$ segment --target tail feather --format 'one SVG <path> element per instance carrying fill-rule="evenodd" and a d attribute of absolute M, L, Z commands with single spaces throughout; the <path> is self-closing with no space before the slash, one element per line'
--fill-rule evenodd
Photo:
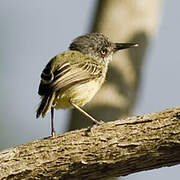
<path fill-rule="evenodd" d="M 41 101 L 39 106 L 37 110 L 36 117 L 37 118 L 41 117 L 40 116 L 44 117 L 49 110 L 52 106 L 55 98 L 55 93 L 52 93 L 52 94 L 48 96 L 44 96 Z"/>

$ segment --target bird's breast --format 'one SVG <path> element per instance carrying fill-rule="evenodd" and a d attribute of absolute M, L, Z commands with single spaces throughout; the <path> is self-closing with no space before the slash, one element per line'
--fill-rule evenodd
<path fill-rule="evenodd" d="M 59 94 L 55 102 L 55 107 L 56 109 L 61 108 L 72 108 L 72 105 L 68 102 L 70 102 L 70 100 L 77 105 L 81 107 L 88 103 L 94 96 L 100 88 L 101 87 L 103 83 L 105 78 L 104 77 L 100 77 L 100 78 L 92 80 L 83 84 L 76 86 L 73 87 L 64 91 L 65 92 L 59 93 Z"/>

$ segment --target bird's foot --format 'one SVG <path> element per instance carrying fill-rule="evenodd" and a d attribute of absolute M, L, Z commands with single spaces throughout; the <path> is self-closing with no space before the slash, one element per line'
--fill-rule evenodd
<path fill-rule="evenodd" d="M 94 132 L 95 128 L 100 125 L 104 123 L 105 122 L 101 120 L 99 121 L 95 120 L 97 121 L 94 121 L 93 125 L 88 127 L 87 130 L 87 132 L 92 132 L 90 133 L 94 136 L 95 133 Z"/>
<path fill-rule="evenodd" d="M 51 137 L 55 137 L 56 136 L 56 132 L 54 131 L 51 132 Z"/>

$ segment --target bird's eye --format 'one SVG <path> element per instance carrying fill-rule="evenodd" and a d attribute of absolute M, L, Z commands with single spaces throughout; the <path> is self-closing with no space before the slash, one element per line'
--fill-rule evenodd
<path fill-rule="evenodd" d="M 107 49 L 104 49 L 100 51 L 101 55 L 104 56 L 107 54 Z"/>

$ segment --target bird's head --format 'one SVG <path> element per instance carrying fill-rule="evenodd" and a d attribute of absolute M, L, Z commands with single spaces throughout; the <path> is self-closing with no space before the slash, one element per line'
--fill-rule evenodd
<path fill-rule="evenodd" d="M 119 50 L 125 49 L 128 48 L 135 46 L 137 46 L 137 44 L 133 43 L 115 43 L 111 42 L 108 38 L 101 33 L 100 33 L 94 32 L 96 33 L 91 33 L 84 35 L 78 37 L 73 40 L 69 47 L 70 50 L 75 50 L 80 52 L 100 62 L 107 62 L 111 60 L 112 60 L 112 55 Z"/>

